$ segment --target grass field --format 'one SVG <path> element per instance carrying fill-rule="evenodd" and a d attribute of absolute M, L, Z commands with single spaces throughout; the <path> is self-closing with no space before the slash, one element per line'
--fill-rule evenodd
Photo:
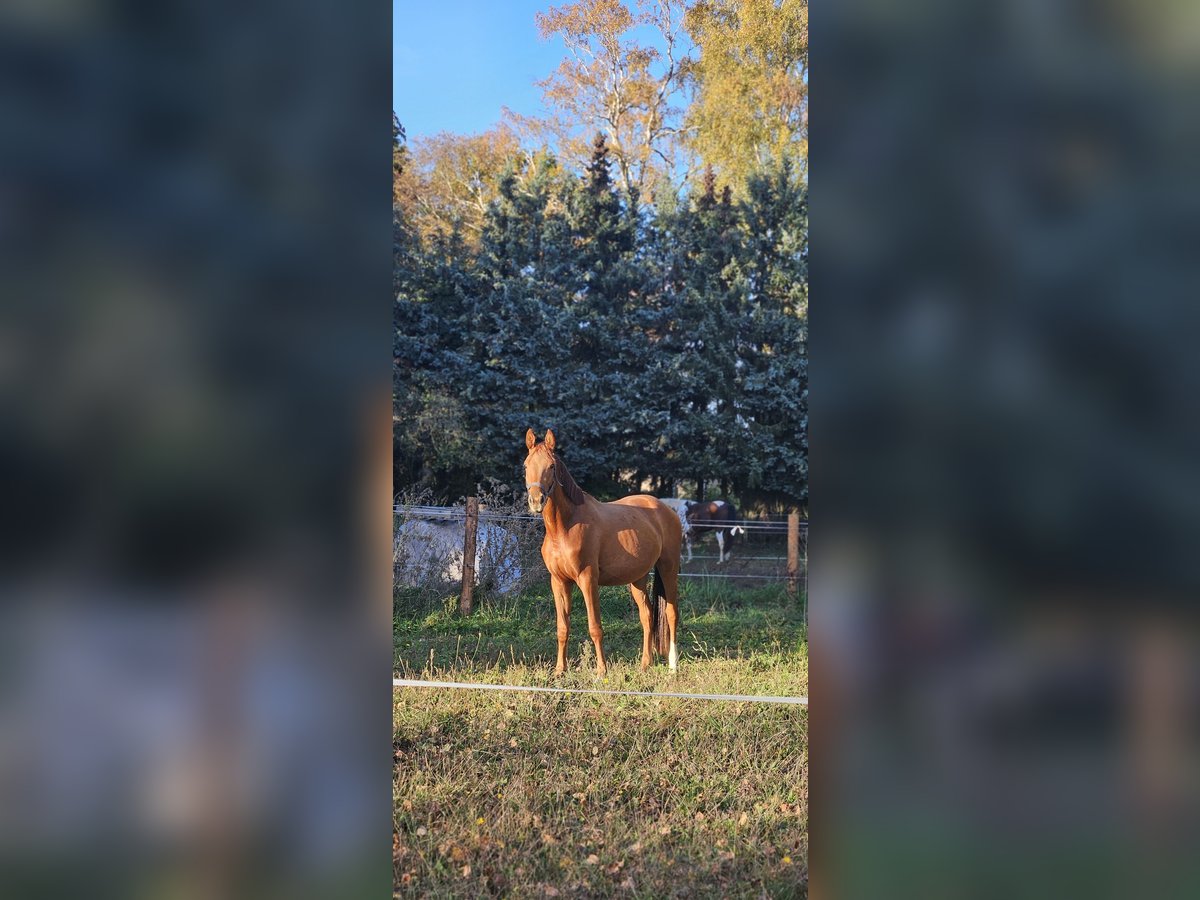
<path fill-rule="evenodd" d="M 795 706 L 627 697 L 527 694 L 405 688 L 394 690 L 394 883 L 397 896 L 499 897 L 804 897 L 807 893 L 807 709 Z M 684 582 L 679 673 L 671 675 L 664 664 L 639 672 L 641 632 L 627 589 L 603 589 L 601 600 L 610 675 L 602 682 L 596 678 L 582 598 L 573 600 L 569 671 L 561 680 L 551 677 L 555 648 L 553 605 L 548 589 L 483 605 L 470 618 L 419 607 L 398 594 L 394 631 L 396 671 L 399 676 L 499 683 L 715 693 L 806 695 L 808 659 L 800 606 L 777 587 L 740 591 L 711 583 Z"/>

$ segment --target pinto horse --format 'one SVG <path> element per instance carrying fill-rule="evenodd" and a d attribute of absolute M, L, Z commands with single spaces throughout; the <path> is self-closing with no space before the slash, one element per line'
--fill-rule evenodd
<path fill-rule="evenodd" d="M 699 536 L 711 531 L 715 532 L 719 550 L 718 564 L 728 561 L 731 556 L 735 536 L 744 533 L 745 529 L 735 524 L 738 520 L 738 514 L 735 506 L 727 500 L 691 502 L 687 511 L 688 529 L 689 536 Z"/>
<path fill-rule="evenodd" d="M 691 538 L 691 527 L 687 517 L 688 511 L 694 502 L 685 499 L 667 498 L 657 498 L 664 504 L 676 512 L 680 519 L 683 532 L 683 538 L 687 553 L 687 562 L 691 562 L 693 556 Z"/>
<path fill-rule="evenodd" d="M 628 584 L 639 613 L 643 631 L 641 669 L 646 670 L 652 662 L 652 649 L 660 655 L 667 655 L 670 669 L 677 669 L 678 580 L 682 526 L 677 514 L 649 495 L 634 495 L 609 503 L 601 503 L 580 489 L 555 449 L 555 436 L 549 429 L 540 443 L 531 428 L 525 437 L 528 454 L 524 464 L 529 507 L 545 521 L 545 537 L 540 551 L 551 578 L 557 617 L 557 675 L 565 671 L 572 587 L 578 584 L 586 605 L 589 630 L 596 651 L 598 676 L 608 672 L 603 650 L 599 600 L 599 586 Z M 654 599 L 647 594 L 647 580 L 654 570 Z"/>

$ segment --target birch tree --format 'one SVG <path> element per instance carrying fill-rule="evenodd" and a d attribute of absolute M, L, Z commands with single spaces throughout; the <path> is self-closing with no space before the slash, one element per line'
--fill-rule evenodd
<path fill-rule="evenodd" d="M 639 0 L 633 8 L 619 0 L 579 0 L 535 14 L 536 23 L 542 39 L 560 38 L 568 53 L 554 73 L 538 82 L 548 113 L 542 117 L 523 117 L 506 110 L 508 118 L 531 136 L 554 143 L 560 155 L 582 168 L 589 156 L 592 138 L 598 132 L 603 133 L 616 167 L 618 184 L 627 196 L 646 201 L 661 181 L 688 179 L 687 150 L 680 141 L 684 94 L 691 65 L 691 45 L 684 29 L 685 0 Z M 643 27 L 651 29 L 652 41 L 639 41 L 631 33 Z"/>
<path fill-rule="evenodd" d="M 687 11 L 686 28 L 700 51 L 691 71 L 695 82 L 695 97 L 686 114 L 689 142 L 706 164 L 710 164 L 743 195 L 750 174 L 768 169 L 785 158 L 800 172 L 807 161 L 808 113 L 808 0 L 702 0 Z"/>
<path fill-rule="evenodd" d="M 497 197 L 499 176 L 510 164 L 528 161 L 512 129 L 500 125 L 477 135 L 459 135 L 445 132 L 411 140 L 404 170 L 394 174 L 394 201 L 402 206 L 417 232 L 426 240 L 440 234 L 447 235 L 457 229 L 470 247 L 477 244 L 489 204 Z"/>

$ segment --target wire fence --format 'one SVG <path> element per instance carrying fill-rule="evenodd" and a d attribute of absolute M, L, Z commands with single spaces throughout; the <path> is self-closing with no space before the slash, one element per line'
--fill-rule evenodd
<path fill-rule="evenodd" d="M 466 610 L 470 608 L 472 589 L 465 584 L 464 576 L 470 571 L 473 580 L 507 592 L 529 586 L 544 573 L 539 554 L 543 531 L 542 516 L 519 511 L 514 497 L 505 501 L 495 505 L 482 503 L 469 515 L 467 506 L 441 506 L 419 503 L 396 503 L 393 510 L 397 525 L 394 558 L 397 583 L 412 587 L 421 580 L 443 590 L 452 582 L 460 581 Z M 739 533 L 736 543 L 718 545 L 723 554 L 693 554 L 684 558 L 680 574 L 681 579 L 748 587 L 784 582 L 793 591 L 802 586 L 806 609 L 808 522 L 793 516 L 788 519 L 749 519 L 712 523 L 713 530 L 721 530 L 727 543 L 735 527 Z M 474 565 L 468 565 L 464 552 L 466 530 L 478 529 Z M 691 549 L 716 539 L 707 531 L 691 536 Z M 762 552 L 778 547 L 788 555 L 767 555 Z M 738 544 L 748 553 L 735 552 Z M 707 525 L 703 522 L 692 522 L 693 526 Z"/>
<path fill-rule="evenodd" d="M 446 589 L 457 584 L 463 595 L 460 610 L 469 611 L 474 588 L 485 585 L 489 590 L 522 590 L 546 577 L 539 550 L 544 534 L 542 516 L 517 511 L 522 500 L 513 498 L 493 504 L 469 502 L 466 506 L 446 507 L 420 503 L 397 503 L 394 507 L 395 532 L 394 569 L 397 585 L 421 595 L 444 598 Z M 740 545 L 751 552 L 741 555 L 731 550 L 725 555 L 696 554 L 683 562 L 680 578 L 727 585 L 731 590 L 783 582 L 794 593 L 802 590 L 803 621 L 807 627 L 808 522 L 793 515 L 788 520 L 748 519 L 716 524 L 729 531 L 736 525 L 743 533 Z M 565 694 L 616 694 L 643 697 L 807 705 L 807 697 L 770 697 L 754 695 L 698 694 L 596 690 L 393 679 L 394 688 L 436 687 L 481 690 L 526 690 Z M 778 546 L 785 542 L 786 555 L 766 555 L 761 551 Z M 693 537 L 692 547 L 710 539 L 707 534 Z M 465 553 L 472 552 L 474 565 L 469 565 Z M 719 565 L 724 571 L 711 571 Z"/>
<path fill-rule="evenodd" d="M 553 687 L 466 682 L 454 682 L 393 678 L 393 687 L 483 690 L 546 693 L 568 695 L 594 695 L 623 696 L 649 699 L 662 698 L 776 704 L 808 706 L 808 696 L 688 693 L 660 691 L 640 691 Z"/>
<path fill-rule="evenodd" d="M 734 520 L 688 520 L 693 528 L 710 528 L 722 530 L 740 529 L 746 531 L 772 532 L 786 534 L 790 526 L 788 520 L 752 519 Z M 396 504 L 393 511 L 395 516 L 453 521 L 465 519 L 466 506 L 436 506 Z M 510 521 L 530 521 L 540 523 L 544 520 L 541 515 L 491 510 L 481 506 L 478 512 L 479 520 Z M 808 530 L 809 524 L 808 519 L 800 519 L 797 525 L 802 532 Z"/>
<path fill-rule="evenodd" d="M 711 528 L 725 530 L 736 528 L 747 531 L 787 533 L 790 524 L 787 520 L 757 519 L 723 520 L 693 520 L 689 523 L 694 527 Z M 394 508 L 394 515 L 443 520 L 464 519 L 466 506 L 436 506 L 397 504 Z M 490 510 L 481 506 L 478 514 L 481 520 L 533 521 L 541 523 L 543 520 L 541 515 Z M 800 531 L 808 531 L 809 521 L 802 518 L 799 522 Z"/>

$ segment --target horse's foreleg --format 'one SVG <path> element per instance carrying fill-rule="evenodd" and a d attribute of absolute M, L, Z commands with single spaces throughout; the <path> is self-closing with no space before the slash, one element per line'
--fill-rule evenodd
<path fill-rule="evenodd" d="M 686 545 L 687 555 L 687 562 L 691 562 L 693 557 L 692 544 L 690 537 L 686 532 L 684 535 L 684 540 Z"/>
<path fill-rule="evenodd" d="M 718 530 L 715 534 L 718 545 L 719 551 L 718 565 L 725 561 L 725 549 L 724 532 Z"/>
<path fill-rule="evenodd" d="M 551 582 L 555 603 L 557 623 L 557 661 L 555 673 L 560 675 L 564 673 L 566 668 L 566 650 L 569 634 L 569 619 L 572 584 L 568 581 L 552 575 Z"/>
<path fill-rule="evenodd" d="M 608 672 L 602 645 L 603 636 L 600 617 L 598 590 L 598 583 L 594 571 L 590 568 L 578 578 L 577 582 L 584 597 L 588 617 L 589 633 L 595 647 L 597 660 L 597 674 L 602 677 Z"/>
<path fill-rule="evenodd" d="M 649 668 L 652 662 L 651 610 L 649 604 L 654 601 L 647 594 L 647 577 L 643 577 L 630 585 L 631 594 L 638 609 L 639 615 L 643 630 L 643 649 L 641 667 L 643 671 Z"/>

